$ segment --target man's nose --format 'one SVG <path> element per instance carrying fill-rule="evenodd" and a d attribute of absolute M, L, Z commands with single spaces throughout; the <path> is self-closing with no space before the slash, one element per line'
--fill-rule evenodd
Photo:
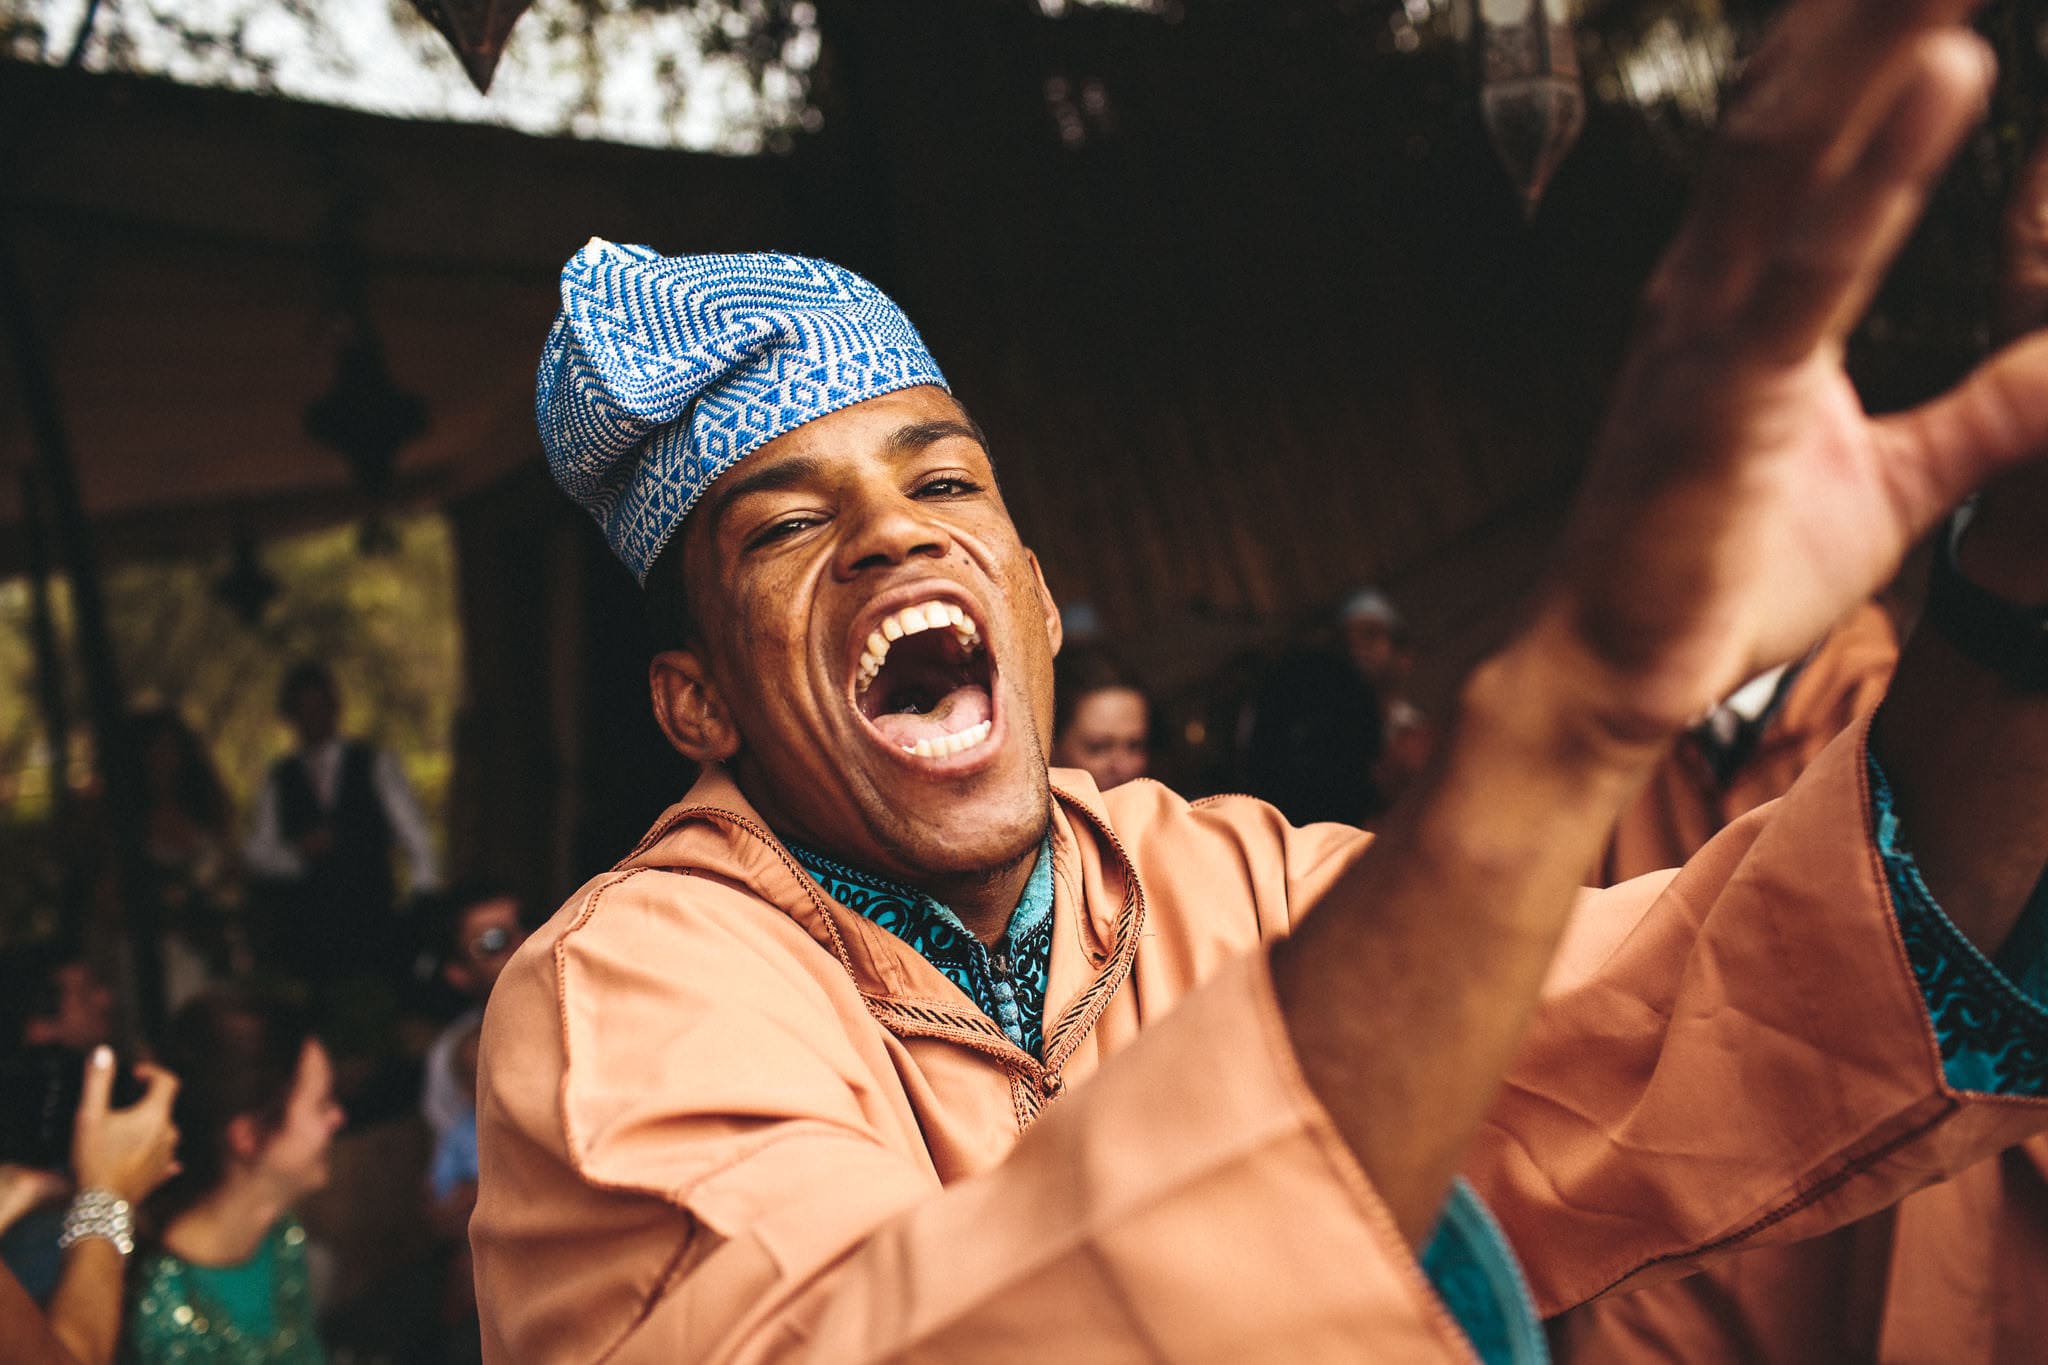
<path fill-rule="evenodd" d="M 919 556 L 942 558 L 951 550 L 951 540 L 942 523 L 920 503 L 892 492 L 889 496 L 875 498 L 850 514 L 851 529 L 842 541 L 837 558 L 837 572 L 842 579 L 850 579 L 869 569 L 899 565 Z"/>

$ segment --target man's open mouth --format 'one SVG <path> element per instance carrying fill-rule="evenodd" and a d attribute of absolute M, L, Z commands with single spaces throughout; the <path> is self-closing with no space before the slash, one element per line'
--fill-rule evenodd
<path fill-rule="evenodd" d="M 989 739 L 995 724 L 991 664 L 978 623 L 955 603 L 932 599 L 892 612 L 872 629 L 863 644 L 853 683 L 854 702 L 860 713 L 884 740 L 907 754 L 929 759 L 945 759 L 978 747 Z"/>

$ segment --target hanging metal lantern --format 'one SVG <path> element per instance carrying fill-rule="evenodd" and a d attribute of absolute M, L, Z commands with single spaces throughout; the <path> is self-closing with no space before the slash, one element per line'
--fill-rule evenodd
<path fill-rule="evenodd" d="M 426 430 L 426 405 L 419 396 L 398 388 L 386 369 L 379 340 L 365 328 L 359 328 L 340 348 L 336 381 L 327 393 L 309 403 L 304 412 L 304 428 L 311 438 L 342 454 L 358 487 L 374 501 L 386 499 L 393 489 L 399 450 Z"/>
<path fill-rule="evenodd" d="M 235 536 L 228 570 L 213 586 L 214 595 L 252 630 L 261 624 L 269 605 L 280 590 L 277 582 L 263 566 L 254 539 L 246 531 Z"/>
<path fill-rule="evenodd" d="M 529 6 L 531 0 L 413 0 L 416 10 L 446 38 L 475 87 L 482 93 L 487 93 L 510 32 Z"/>
<path fill-rule="evenodd" d="M 1584 123 L 1585 100 L 1570 14 L 1571 0 L 1477 0 L 1481 113 L 1496 155 L 1523 197 L 1525 208 L 1532 216 L 1552 178 L 1579 135 Z"/>

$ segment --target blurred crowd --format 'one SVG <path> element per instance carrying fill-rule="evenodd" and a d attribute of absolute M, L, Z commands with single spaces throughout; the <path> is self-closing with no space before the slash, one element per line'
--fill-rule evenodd
<path fill-rule="evenodd" d="M 56 936 L 0 945 L 0 1324 L 37 1327 L 25 1359 L 462 1361 L 479 1354 L 465 1234 L 476 1183 L 475 1068 L 483 999 L 527 930 L 524 907 L 489 883 L 445 884 L 428 821 L 396 755 L 341 733 L 342 698 L 327 667 L 308 661 L 287 670 L 276 703 L 294 743 L 267 771 L 245 818 L 237 820 L 203 740 L 168 709 L 134 715 L 129 740 L 142 807 L 136 822 L 154 954 L 83 914 Z M 147 1028 L 136 978 L 157 965 L 164 1020 Z"/>

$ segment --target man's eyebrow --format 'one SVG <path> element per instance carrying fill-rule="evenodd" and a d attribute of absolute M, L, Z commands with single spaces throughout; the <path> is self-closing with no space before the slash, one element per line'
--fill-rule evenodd
<path fill-rule="evenodd" d="M 721 480 L 712 493 L 710 504 L 706 509 L 710 534 L 716 535 L 723 515 L 738 500 L 753 493 L 779 491 L 794 487 L 818 477 L 824 469 L 824 461 L 814 456 L 796 455 L 728 480 Z"/>
<path fill-rule="evenodd" d="M 827 461 L 813 455 L 795 455 L 746 474 L 719 480 L 710 493 L 704 511 L 710 533 L 716 536 L 721 520 L 731 505 L 750 494 L 786 490 L 821 476 Z M 895 453 L 914 453 L 947 438 L 970 439 L 987 452 L 987 441 L 980 428 L 970 419 L 942 419 L 906 424 L 891 434 L 885 444 Z"/>
<path fill-rule="evenodd" d="M 896 453 L 913 453 L 945 439 L 962 438 L 974 441 L 986 453 L 988 449 L 987 440 L 978 425 L 970 419 L 942 419 L 908 424 L 897 429 L 888 439 L 888 446 Z"/>

